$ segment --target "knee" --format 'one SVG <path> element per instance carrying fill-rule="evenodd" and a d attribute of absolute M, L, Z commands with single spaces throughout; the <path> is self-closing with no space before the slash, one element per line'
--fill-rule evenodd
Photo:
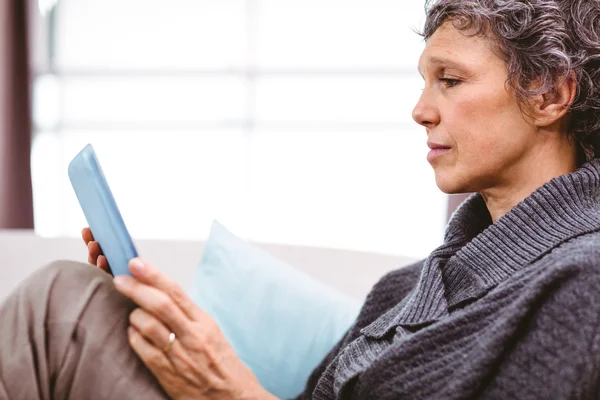
<path fill-rule="evenodd" d="M 90 277 L 97 276 L 101 276 L 105 275 L 109 277 L 109 275 L 93 265 L 75 261 L 67 260 L 59 260 L 48 263 L 37 270 L 40 275 L 60 275 L 64 274 L 80 276 L 81 275 L 86 275 Z"/>
<path fill-rule="evenodd" d="M 33 273 L 30 279 L 34 281 L 51 282 L 55 285 L 61 286 L 63 284 L 67 284 L 68 286 L 87 285 L 91 282 L 111 282 L 111 277 L 107 274 L 99 269 L 89 264 L 74 261 L 62 260 L 58 260 L 43 266 Z"/>
<path fill-rule="evenodd" d="M 39 321 L 80 321 L 84 317 L 90 316 L 91 320 L 100 316 L 105 319 L 106 312 L 116 314 L 126 319 L 126 315 L 120 315 L 134 307 L 131 301 L 117 291 L 112 281 L 111 276 L 91 265 L 70 261 L 56 261 L 38 269 L 21 283 L 7 298 L 0 307 L 0 313 L 11 309 L 26 320 Z"/>
<path fill-rule="evenodd" d="M 48 318 L 58 318 L 62 319 L 68 316 L 79 316 L 87 309 L 131 308 L 131 302 L 117 291 L 112 281 L 112 277 L 98 268 L 88 264 L 71 261 L 55 261 L 37 270 L 24 284 L 26 295 L 36 303 L 42 301 L 49 314 Z"/>
<path fill-rule="evenodd" d="M 38 269 L 28 278 L 23 283 L 22 288 L 34 296 L 50 292 L 56 297 L 65 298 L 74 298 L 78 296 L 82 296 L 87 292 L 111 292 L 116 291 L 112 282 L 112 277 L 98 268 L 88 264 L 72 261 L 61 260 L 52 262 Z"/>

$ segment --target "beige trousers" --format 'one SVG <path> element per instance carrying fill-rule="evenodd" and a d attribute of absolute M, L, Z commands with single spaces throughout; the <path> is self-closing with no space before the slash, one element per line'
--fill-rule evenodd
<path fill-rule="evenodd" d="M 134 304 L 115 290 L 111 277 L 93 266 L 61 260 L 39 270 L 23 282 L 0 306 L 0 400 L 125 399 L 140 399 L 151 400 L 168 398 L 152 375 L 129 346 L 126 333 L 129 313 L 135 308 Z"/>

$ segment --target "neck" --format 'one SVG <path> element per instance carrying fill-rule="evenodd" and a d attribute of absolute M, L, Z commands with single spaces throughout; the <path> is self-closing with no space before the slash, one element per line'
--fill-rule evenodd
<path fill-rule="evenodd" d="M 578 168 L 578 155 L 577 146 L 565 136 L 561 136 L 565 139 L 551 143 L 546 143 L 542 146 L 533 148 L 529 153 L 529 157 L 511 168 L 502 179 L 501 183 L 480 192 L 485 202 L 493 222 L 495 222 L 540 187 L 554 178 L 563 175 L 573 172 Z"/>

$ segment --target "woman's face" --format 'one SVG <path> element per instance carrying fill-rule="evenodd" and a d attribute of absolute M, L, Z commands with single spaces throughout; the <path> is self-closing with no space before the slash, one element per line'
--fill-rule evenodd
<path fill-rule="evenodd" d="M 536 129 L 532 123 L 526 120 L 515 97 L 508 90 L 506 84 L 508 73 L 506 63 L 492 51 L 490 40 L 479 36 L 466 36 L 447 22 L 430 37 L 419 61 L 419 69 L 425 81 L 424 90 L 413 112 L 414 120 L 425 127 L 430 147 L 442 146 L 444 149 L 432 150 L 427 157 L 434 170 L 437 184 L 444 193 L 481 192 L 489 189 L 509 186 L 535 165 L 533 152 Z"/>

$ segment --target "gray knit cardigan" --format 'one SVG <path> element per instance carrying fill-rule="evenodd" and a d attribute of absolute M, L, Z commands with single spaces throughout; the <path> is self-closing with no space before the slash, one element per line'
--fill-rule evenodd
<path fill-rule="evenodd" d="M 453 216 L 447 228 L 444 243 L 422 262 L 391 272 L 380 280 L 371 291 L 354 325 L 313 372 L 300 399 L 585 399 L 600 398 L 600 160 L 594 159 L 573 173 L 556 178 L 544 185 L 493 224 L 481 195 L 477 194 L 466 200 Z"/>

